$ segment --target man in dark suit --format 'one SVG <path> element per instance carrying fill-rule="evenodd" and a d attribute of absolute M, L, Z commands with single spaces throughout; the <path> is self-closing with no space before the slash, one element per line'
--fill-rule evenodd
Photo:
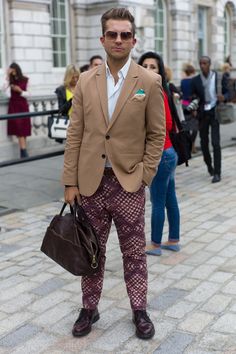
<path fill-rule="evenodd" d="M 211 63 L 211 59 L 207 56 L 202 56 L 199 62 L 201 73 L 192 79 L 192 97 L 199 99 L 199 105 L 197 115 L 199 122 L 200 142 L 204 160 L 207 166 L 208 171 L 211 176 L 213 176 L 212 183 L 216 183 L 221 181 L 221 157 L 220 134 L 219 122 L 216 116 L 216 108 L 217 102 L 224 101 L 224 95 L 217 95 L 217 73 L 210 69 Z M 209 129 L 211 129 L 211 141 L 213 148 L 213 166 L 211 155 L 209 149 Z"/>

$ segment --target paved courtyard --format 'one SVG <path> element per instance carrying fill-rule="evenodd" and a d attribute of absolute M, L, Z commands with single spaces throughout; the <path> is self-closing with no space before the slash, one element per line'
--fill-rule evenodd
<path fill-rule="evenodd" d="M 78 339 L 72 337 L 71 329 L 81 306 L 80 279 L 67 273 L 39 251 L 45 230 L 53 215 L 60 210 L 61 202 L 49 192 L 50 202 L 7 214 L 0 217 L 0 354 L 6 353 L 23 354 L 42 353 L 46 354 L 73 353 L 90 354 L 94 353 L 111 354 L 231 354 L 236 353 L 236 146 L 223 149 L 223 176 L 221 183 L 212 184 L 200 156 L 191 160 L 189 169 L 183 166 L 177 168 L 177 190 L 181 213 L 181 252 L 175 253 L 164 251 L 162 257 L 148 256 L 149 281 L 148 310 L 156 328 L 155 337 L 149 341 L 143 341 L 136 338 L 123 278 L 121 258 L 115 230 L 111 233 L 108 245 L 107 259 L 104 289 L 99 308 L 101 315 L 100 319 L 93 327 L 93 331 L 86 337 Z M 146 220 L 147 240 L 150 236 L 150 203 L 147 189 Z M 16 183 L 12 182 L 12 200 L 20 192 L 16 187 Z M 55 190 L 60 191 L 59 181 L 53 181 Z M 59 171 L 60 159 L 57 165 L 54 159 L 52 166 Z M 168 235 L 165 229 L 164 241 Z M 38 187 L 36 182 L 31 189 Z M 7 192 L 3 197 L 7 200 Z"/>

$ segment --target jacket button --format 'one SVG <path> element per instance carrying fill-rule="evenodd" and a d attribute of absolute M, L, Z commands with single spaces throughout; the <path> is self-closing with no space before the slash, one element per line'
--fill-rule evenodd
<path fill-rule="evenodd" d="M 106 135 L 106 139 L 109 140 L 110 138 L 110 136 L 108 135 Z"/>
<path fill-rule="evenodd" d="M 106 158 L 106 155 L 104 154 L 103 153 L 101 157 L 104 159 Z"/>

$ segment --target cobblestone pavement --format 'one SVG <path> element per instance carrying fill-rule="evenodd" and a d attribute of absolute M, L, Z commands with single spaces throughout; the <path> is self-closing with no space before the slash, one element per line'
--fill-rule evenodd
<path fill-rule="evenodd" d="M 188 169 L 183 166 L 177 168 L 177 188 L 181 212 L 181 238 L 182 250 L 178 254 L 165 251 L 161 257 L 148 256 L 149 280 L 148 310 L 156 327 L 155 338 L 149 341 L 143 341 L 136 338 L 123 278 L 121 259 L 115 230 L 113 229 L 109 239 L 104 289 L 99 308 L 101 315 L 100 320 L 93 325 L 93 331 L 86 337 L 78 339 L 72 337 L 71 328 L 78 315 L 78 309 L 81 305 L 80 279 L 68 274 L 39 251 L 44 232 L 53 215 L 59 211 L 61 203 L 55 202 L 0 217 L 0 237 L 0 353 L 28 354 L 37 353 L 49 354 L 72 353 L 90 354 L 95 353 L 136 354 L 207 354 L 211 353 L 222 354 L 236 353 L 236 167 L 235 146 L 223 150 L 223 178 L 221 183 L 211 184 L 201 157 L 193 158 Z M 147 189 L 146 221 L 147 239 L 150 234 L 150 203 Z M 164 240 L 168 236 L 165 228 Z"/>

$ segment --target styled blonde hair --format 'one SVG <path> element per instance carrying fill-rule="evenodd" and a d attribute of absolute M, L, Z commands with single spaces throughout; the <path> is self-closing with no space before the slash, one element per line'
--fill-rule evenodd
<path fill-rule="evenodd" d="M 73 76 L 76 75 L 80 76 L 80 70 L 73 64 L 71 64 L 67 66 L 66 69 L 64 77 L 64 81 L 63 83 L 65 87 L 69 87 L 71 81 Z"/>
<path fill-rule="evenodd" d="M 230 64 L 226 62 L 226 63 L 223 64 L 221 68 L 222 72 L 225 72 L 230 70 L 231 68 Z"/>

